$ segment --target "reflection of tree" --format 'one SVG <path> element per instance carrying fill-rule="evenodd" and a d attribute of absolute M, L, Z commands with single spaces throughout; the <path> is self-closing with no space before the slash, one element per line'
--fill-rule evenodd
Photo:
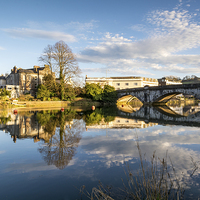
<path fill-rule="evenodd" d="M 11 120 L 11 116 L 9 114 L 9 117 L 0 117 L 0 124 L 5 124 Z"/>
<path fill-rule="evenodd" d="M 83 114 L 85 114 L 84 117 L 83 117 L 86 123 L 86 125 L 89 125 L 98 124 L 103 120 L 105 122 L 109 122 L 114 120 L 116 116 L 116 111 L 117 113 L 116 107 L 107 107 L 109 108 L 105 107 L 107 108 L 98 108 L 94 111 L 87 111 Z"/>
<path fill-rule="evenodd" d="M 47 119 L 48 119 L 46 123 L 44 125 L 44 119 L 45 117 L 40 114 L 38 115 L 41 120 L 42 123 L 43 121 L 44 129 L 45 131 L 49 131 L 50 134 L 55 133 L 51 138 L 49 143 L 43 144 L 39 149 L 39 151 L 42 155 L 46 163 L 49 165 L 53 164 L 60 169 L 64 169 L 69 163 L 71 159 L 72 159 L 76 152 L 76 149 L 81 138 L 80 132 L 81 133 L 84 129 L 85 127 L 81 120 L 73 120 L 73 124 L 71 124 L 72 119 L 74 119 L 76 113 L 72 111 L 68 110 L 63 111 L 65 112 L 60 112 L 54 113 L 48 117 L 48 112 L 46 120 Z"/>

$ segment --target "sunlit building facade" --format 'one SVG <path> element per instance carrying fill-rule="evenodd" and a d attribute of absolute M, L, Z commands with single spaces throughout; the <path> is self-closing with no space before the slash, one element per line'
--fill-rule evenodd
<path fill-rule="evenodd" d="M 116 90 L 132 88 L 143 87 L 146 85 L 151 86 L 158 86 L 158 80 L 153 78 L 139 77 L 130 76 L 128 77 L 111 77 L 107 78 L 103 77 L 99 78 L 93 77 L 88 77 L 86 76 L 85 82 L 90 84 L 92 83 L 99 84 L 103 86 L 107 84 L 108 85 L 113 86 Z"/>

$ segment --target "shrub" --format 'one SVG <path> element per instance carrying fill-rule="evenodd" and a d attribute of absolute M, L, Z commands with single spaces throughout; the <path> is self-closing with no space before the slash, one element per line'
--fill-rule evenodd
<path fill-rule="evenodd" d="M 18 99 L 20 101 L 31 101 L 35 98 L 29 94 L 25 94 L 27 95 L 20 95 Z"/>

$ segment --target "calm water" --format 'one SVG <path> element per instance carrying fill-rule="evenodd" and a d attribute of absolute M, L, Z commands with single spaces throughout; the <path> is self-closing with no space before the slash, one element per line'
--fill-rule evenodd
<path fill-rule="evenodd" d="M 93 187 L 97 187 L 100 181 L 105 185 L 112 185 L 113 191 L 117 191 L 116 188 L 123 187 L 121 178 L 125 179 L 124 170 L 128 164 L 133 172 L 137 171 L 139 167 L 139 156 L 136 142 L 137 138 L 143 155 L 144 153 L 148 162 L 155 151 L 157 156 L 161 158 L 165 157 L 167 151 L 173 163 L 177 176 L 184 185 L 186 190 L 185 195 L 185 199 L 197 199 L 200 197 L 199 176 L 200 169 L 196 170 L 194 175 L 190 177 L 194 166 L 191 159 L 199 166 L 200 156 L 200 111 L 199 106 L 175 107 L 134 107 L 128 107 L 110 108 L 101 108 L 94 111 L 78 111 L 71 109 L 66 109 L 63 113 L 59 110 L 23 111 L 18 110 L 18 114 L 14 115 L 12 110 L 8 110 L 0 111 L 0 199 L 54 199 L 58 200 L 79 199 L 87 199 L 85 196 L 81 197 L 80 188 L 84 185 L 86 190 L 91 192 Z"/>

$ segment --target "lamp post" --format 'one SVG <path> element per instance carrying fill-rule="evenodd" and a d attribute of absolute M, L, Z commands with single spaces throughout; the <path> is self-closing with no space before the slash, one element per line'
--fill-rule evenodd
<path fill-rule="evenodd" d="M 110 71 L 106 69 L 106 79 L 107 77 L 107 71 Z"/>

